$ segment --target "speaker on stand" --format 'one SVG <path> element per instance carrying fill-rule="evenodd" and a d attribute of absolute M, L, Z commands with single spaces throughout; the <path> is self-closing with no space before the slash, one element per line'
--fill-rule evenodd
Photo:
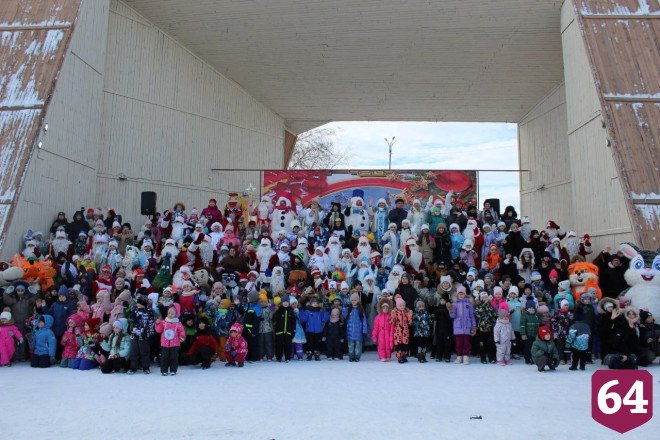
<path fill-rule="evenodd" d="M 156 208 L 157 194 L 154 192 L 148 191 L 150 192 L 141 192 L 141 214 L 147 216 L 151 216 L 153 222 L 156 212 Z"/>

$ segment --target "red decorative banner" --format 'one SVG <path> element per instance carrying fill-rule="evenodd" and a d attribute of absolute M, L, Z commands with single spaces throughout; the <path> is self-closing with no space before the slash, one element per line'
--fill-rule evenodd
<path fill-rule="evenodd" d="M 303 206 L 307 206 L 314 198 L 320 197 L 322 206 L 329 206 L 331 202 L 340 202 L 345 207 L 355 189 L 364 190 L 364 201 L 374 200 L 374 202 L 381 198 L 390 199 L 402 198 L 408 203 L 416 199 L 427 200 L 431 196 L 439 196 L 443 198 L 450 191 L 466 202 L 477 198 L 478 177 L 476 171 L 432 170 L 416 170 L 412 171 L 400 170 L 321 170 L 281 171 L 264 171 L 264 186 L 263 193 L 274 199 L 284 191 L 290 191 L 294 199 L 301 199 Z"/>

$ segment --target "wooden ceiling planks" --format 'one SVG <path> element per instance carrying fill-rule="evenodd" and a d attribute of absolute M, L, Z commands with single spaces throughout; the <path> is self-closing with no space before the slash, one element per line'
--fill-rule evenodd
<path fill-rule="evenodd" d="M 653 249 L 660 248 L 660 69 L 660 4 L 653 0 L 574 0 L 575 7 L 606 121 L 614 158 L 618 169 L 637 240 L 642 247 Z"/>
<path fill-rule="evenodd" d="M 6 234 L 9 229 L 13 213 L 32 154 L 37 145 L 40 131 L 71 37 L 82 0 L 54 0 L 38 2 L 27 0 L 3 0 L 0 10 L 0 250 L 4 243 Z"/>

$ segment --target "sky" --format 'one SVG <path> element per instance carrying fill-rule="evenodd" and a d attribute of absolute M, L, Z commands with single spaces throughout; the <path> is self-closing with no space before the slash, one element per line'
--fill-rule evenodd
<path fill-rule="evenodd" d="M 392 155 L 392 169 L 486 170 L 515 170 L 519 169 L 518 158 L 518 140 L 516 124 L 492 123 L 414 122 L 387 122 L 335 122 L 325 125 L 324 128 L 332 128 L 336 131 L 335 145 L 352 153 L 350 164 L 347 168 L 388 169 L 388 147 L 384 139 L 396 138 Z M 513 205 L 520 213 L 519 174 L 515 172 L 479 172 L 479 187 L 480 205 L 486 198 L 501 198 L 501 210 L 508 205 Z"/>

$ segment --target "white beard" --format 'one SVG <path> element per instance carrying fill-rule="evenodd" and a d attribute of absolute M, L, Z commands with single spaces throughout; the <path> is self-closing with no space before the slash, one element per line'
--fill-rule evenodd
<path fill-rule="evenodd" d="M 574 256 L 579 254 L 580 246 L 580 239 L 576 237 L 570 237 L 572 238 L 568 238 L 564 244 L 564 248 L 565 248 L 570 258 L 574 257 Z"/>
<path fill-rule="evenodd" d="M 184 232 L 185 229 L 183 224 L 177 223 L 172 224 L 172 229 L 171 238 L 176 241 L 182 238 L 183 238 Z"/>
<path fill-rule="evenodd" d="M 358 255 L 357 260 L 361 259 L 362 257 L 366 257 L 368 260 L 371 253 L 371 248 L 369 245 L 363 246 L 359 245 L 358 248 Z"/>
<path fill-rule="evenodd" d="M 398 287 L 402 276 L 398 276 L 390 275 L 386 284 L 387 291 L 388 289 L 391 294 L 393 294 Z"/>
<path fill-rule="evenodd" d="M 336 267 L 341 257 L 341 253 L 342 249 L 340 244 L 327 244 L 329 245 L 325 248 L 328 249 L 328 254 L 327 254 L 331 265 Z"/>
<path fill-rule="evenodd" d="M 283 252 L 279 252 L 277 253 L 280 264 L 289 263 L 290 263 L 291 259 L 290 255 L 287 251 L 287 253 Z"/>
<path fill-rule="evenodd" d="M 546 232 L 548 237 L 548 243 L 551 243 L 552 238 L 557 237 L 558 235 L 558 230 L 553 228 L 546 228 Z"/>
<path fill-rule="evenodd" d="M 269 216 L 272 211 L 272 205 L 270 205 L 264 202 L 262 202 L 258 204 L 257 209 L 257 218 L 260 220 L 267 220 Z"/>
<path fill-rule="evenodd" d="M 407 258 L 407 262 L 416 272 L 419 271 L 423 258 L 423 257 L 420 251 L 416 248 L 414 249 L 410 249 L 410 257 Z"/>
<path fill-rule="evenodd" d="M 531 224 L 523 224 L 520 229 L 521 235 L 522 237 L 525 241 L 530 238 L 531 234 L 532 228 Z"/>
<path fill-rule="evenodd" d="M 224 233 L 222 232 L 211 232 L 210 235 L 212 242 L 213 246 L 217 248 L 218 246 L 218 244 L 222 239 L 224 237 Z"/>
<path fill-rule="evenodd" d="M 69 247 L 71 244 L 70 240 L 64 239 L 56 239 L 52 241 L 52 246 L 55 257 L 56 256 L 60 253 L 68 254 Z"/>
<path fill-rule="evenodd" d="M 22 253 L 23 257 L 27 258 L 31 258 L 36 256 L 35 255 L 34 249 L 36 248 L 30 247 L 26 248 L 22 251 Z"/>
<path fill-rule="evenodd" d="M 177 258 L 179 253 L 179 249 L 174 245 L 166 245 L 163 249 L 161 253 L 162 258 L 163 257 L 168 254 L 170 254 L 170 261 L 172 265 L 176 259 Z"/>
<path fill-rule="evenodd" d="M 199 245 L 200 256 L 204 265 L 209 265 L 213 262 L 214 254 L 214 246 L 210 243 L 205 242 Z"/>
<path fill-rule="evenodd" d="M 285 284 L 284 275 L 281 271 L 279 274 L 275 273 L 271 276 L 270 285 L 272 293 L 277 293 L 281 292 L 285 290 Z"/>
<path fill-rule="evenodd" d="M 322 273 L 324 273 L 328 271 L 328 260 L 325 254 L 321 256 L 317 256 L 315 253 L 310 259 L 310 261 L 309 266 L 318 268 Z"/>
<path fill-rule="evenodd" d="M 364 286 L 366 284 L 365 279 L 369 274 L 374 275 L 370 268 L 368 267 L 366 268 L 362 268 L 358 269 L 357 273 L 357 277 Z"/>
<path fill-rule="evenodd" d="M 273 249 L 269 247 L 260 246 L 256 253 L 258 261 L 259 267 L 260 272 L 265 272 L 268 268 L 270 263 L 270 259 L 277 253 Z"/>
<path fill-rule="evenodd" d="M 474 242 L 474 231 L 468 227 L 467 226 L 463 232 L 463 235 L 466 240 L 470 240 Z"/>
<path fill-rule="evenodd" d="M 176 286 L 178 288 L 176 289 L 181 289 L 182 283 L 186 280 L 183 275 L 185 271 L 179 270 L 174 274 L 172 281 L 172 284 Z M 188 279 L 192 279 L 192 276 L 189 278 Z"/>

